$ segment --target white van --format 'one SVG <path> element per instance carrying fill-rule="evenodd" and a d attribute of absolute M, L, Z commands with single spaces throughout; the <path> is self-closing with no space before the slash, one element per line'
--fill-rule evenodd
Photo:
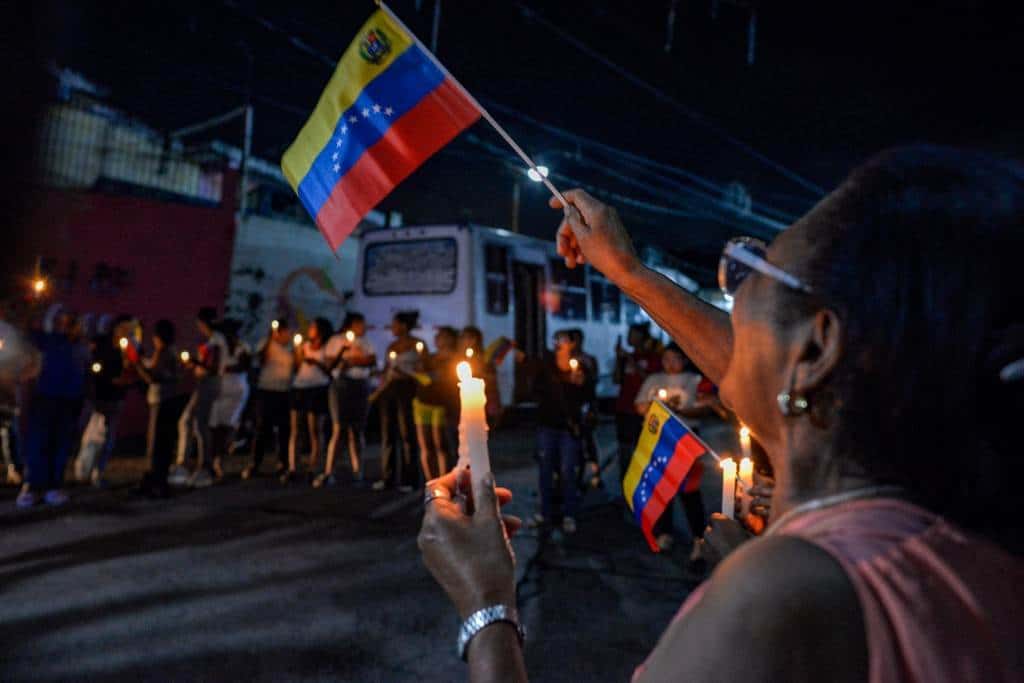
<path fill-rule="evenodd" d="M 617 338 L 625 340 L 629 323 L 649 321 L 644 312 L 590 266 L 569 270 L 556 252 L 554 242 L 520 235 L 505 230 L 472 225 L 433 225 L 362 232 L 353 299 L 347 308 L 365 314 L 369 328 L 368 335 L 378 350 L 379 359 L 390 340 L 389 323 L 396 311 L 419 311 L 420 328 L 414 332 L 432 346 L 435 329 L 443 324 L 458 328 L 473 324 L 482 330 L 486 345 L 501 335 L 510 339 L 530 358 L 538 358 L 551 344 L 552 333 L 565 328 L 580 328 L 585 336 L 584 350 L 599 359 L 598 396 L 614 396 L 616 386 L 611 382 Z M 528 400 L 522 373 L 510 354 L 499 368 L 499 384 L 503 405 Z M 696 292 L 697 284 L 683 274 L 661 267 L 657 268 L 683 287 Z"/>

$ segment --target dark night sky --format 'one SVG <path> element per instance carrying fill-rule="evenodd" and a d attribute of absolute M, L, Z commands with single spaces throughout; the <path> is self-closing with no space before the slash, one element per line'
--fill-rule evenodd
<path fill-rule="evenodd" d="M 745 65 L 746 12 L 723 1 L 717 22 L 709 19 L 710 0 L 681 0 L 673 53 L 663 53 L 666 1 L 475 2 L 443 0 L 439 56 L 471 91 L 548 123 L 722 182 L 744 182 L 756 202 L 799 214 L 816 196 L 756 161 L 703 126 L 612 73 L 527 16 L 527 7 L 663 90 L 707 120 L 818 185 L 832 188 L 856 162 L 889 145 L 923 141 L 979 145 L 1016 157 L 1024 151 L 1020 98 L 1022 11 L 1001 9 L 1006 3 L 945 0 L 919 11 L 904 3 L 760 3 L 756 65 Z M 320 52 L 337 58 L 374 7 L 370 0 L 309 2 L 183 0 L 175 3 L 135 2 L 59 3 L 52 23 L 59 62 L 112 89 L 111 100 L 157 128 L 173 130 L 243 103 L 251 53 L 256 114 L 256 154 L 276 160 L 301 126 L 331 71 L 289 41 L 294 36 Z M 381 206 L 405 212 L 407 222 L 471 220 L 508 226 L 515 175 L 463 138 L 423 167 Z M 678 219 L 643 210 L 623 211 L 639 236 L 671 248 L 701 266 L 710 266 L 721 242 L 738 228 L 715 221 Z M 499 116 L 522 142 L 557 171 L 616 193 L 680 207 L 679 200 L 654 199 L 596 169 L 563 156 L 574 148 L 506 116 Z M 521 224 L 525 232 L 547 235 L 555 228 L 540 187 L 523 186 Z M 433 1 L 395 0 L 391 5 L 422 38 L 428 35 Z M 498 146 L 502 143 L 483 123 L 470 132 Z M 217 134 L 237 142 L 241 131 L 228 127 Z"/>

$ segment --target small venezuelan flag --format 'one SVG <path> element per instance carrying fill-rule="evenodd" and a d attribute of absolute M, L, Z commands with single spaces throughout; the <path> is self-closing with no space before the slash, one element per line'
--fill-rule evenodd
<path fill-rule="evenodd" d="M 312 115 L 282 159 L 282 171 L 331 247 L 335 251 L 370 210 L 415 169 L 481 116 L 476 104 L 421 44 L 383 10 L 377 10 L 367 21 L 340 60 Z"/>
<path fill-rule="evenodd" d="M 661 401 L 653 401 L 647 413 L 643 430 L 633 454 L 623 485 L 624 495 L 653 551 L 660 552 L 653 533 L 653 527 L 671 501 L 690 476 L 694 463 L 709 450 Z"/>
<path fill-rule="evenodd" d="M 500 365 L 509 351 L 515 347 L 515 343 L 506 337 L 502 336 L 496 339 L 485 349 L 484 356 L 485 362 Z"/>

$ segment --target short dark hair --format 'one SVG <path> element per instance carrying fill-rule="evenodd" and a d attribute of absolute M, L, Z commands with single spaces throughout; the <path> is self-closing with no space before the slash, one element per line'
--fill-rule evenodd
<path fill-rule="evenodd" d="M 154 326 L 154 336 L 160 338 L 166 345 L 170 345 L 174 344 L 175 338 L 175 327 L 171 321 L 167 319 L 159 319 Z"/>
<path fill-rule="evenodd" d="M 354 325 L 359 322 L 365 322 L 365 317 L 362 313 L 351 311 L 346 313 L 340 328 L 343 331 L 349 330 Z"/>
<path fill-rule="evenodd" d="M 1020 255 L 1024 253 L 1024 167 L 979 152 L 932 146 L 919 146 L 889 150 L 871 159 L 800 221 L 810 257 L 792 268 L 814 288 L 816 296 L 776 287 L 776 321 L 785 325 L 793 316 L 810 315 L 822 302 L 842 319 L 843 355 L 830 380 L 810 401 L 836 406 L 839 467 L 902 486 L 931 509 L 975 529 L 1000 534 L 996 526 L 1015 518 L 1016 497 L 1004 469 L 1020 453 L 1016 422 L 1024 411 L 1024 382 L 1003 382 L 998 375 L 1009 359 L 1024 357 L 1024 336 L 1015 333 L 1024 323 L 1024 288 L 1020 284 Z"/>
<path fill-rule="evenodd" d="M 650 337 L 651 335 L 649 322 L 643 322 L 641 323 L 634 323 L 630 324 L 628 328 L 630 332 L 636 331 L 642 334 L 646 337 Z"/>
<path fill-rule="evenodd" d="M 453 339 L 458 339 L 458 332 L 455 328 L 450 326 L 445 325 L 437 328 L 437 334 L 449 336 Z"/>
<path fill-rule="evenodd" d="M 399 311 L 394 314 L 394 319 L 406 326 L 409 331 L 414 330 L 418 325 L 419 315 L 419 311 L 415 310 L 408 310 L 406 311 Z"/>
<path fill-rule="evenodd" d="M 196 318 L 199 321 L 203 322 L 213 327 L 217 319 L 217 312 L 214 307 L 204 306 L 199 309 Z"/>

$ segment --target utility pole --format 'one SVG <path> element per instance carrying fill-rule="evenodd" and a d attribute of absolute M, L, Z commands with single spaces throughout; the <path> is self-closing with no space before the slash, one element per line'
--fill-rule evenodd
<path fill-rule="evenodd" d="M 431 37 L 431 52 L 437 55 L 441 12 L 441 0 L 435 0 L 433 19 Z"/>

